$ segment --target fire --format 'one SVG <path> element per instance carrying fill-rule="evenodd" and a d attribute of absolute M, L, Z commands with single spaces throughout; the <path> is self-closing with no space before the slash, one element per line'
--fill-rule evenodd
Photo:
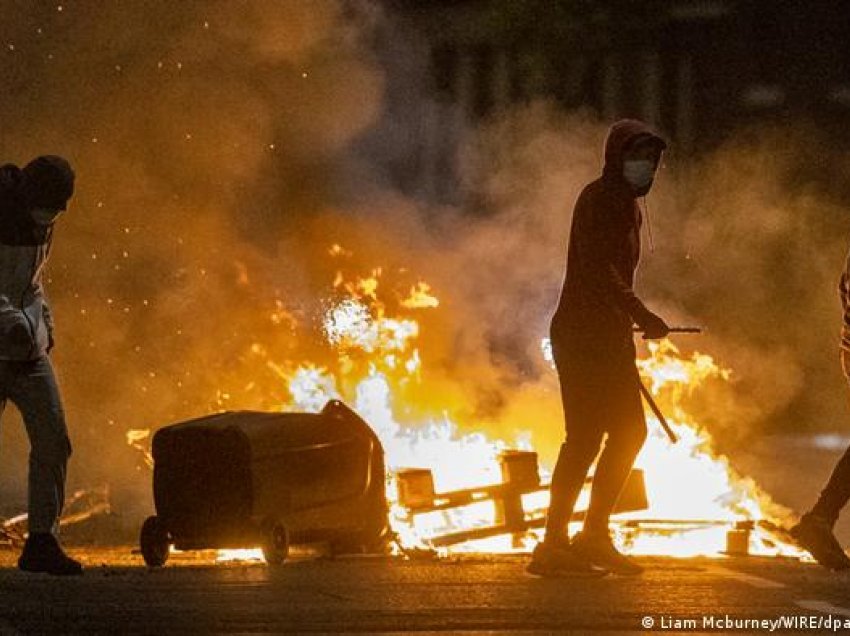
<path fill-rule="evenodd" d="M 439 489 L 444 490 L 498 481 L 500 477 L 496 457 L 504 449 L 521 445 L 521 434 L 512 444 L 499 440 L 492 440 L 483 434 L 461 434 L 456 424 L 444 414 L 437 414 L 432 420 L 413 426 L 401 423 L 394 412 L 393 395 L 406 383 L 418 381 L 422 359 L 416 344 L 421 328 L 413 313 L 435 309 L 439 304 L 428 283 L 420 282 L 413 286 L 407 296 L 399 299 L 398 306 L 412 315 L 389 316 L 379 294 L 382 270 L 376 268 L 369 277 L 347 282 L 339 273 L 333 285 L 349 295 L 326 309 L 323 318 L 323 335 L 339 356 L 334 370 L 307 362 L 289 371 L 287 365 L 273 365 L 275 372 L 286 380 L 290 401 L 282 406 L 283 410 L 317 412 L 331 399 L 342 399 L 354 408 L 372 427 L 381 440 L 390 472 L 409 466 L 427 466 L 433 468 Z M 396 503 L 395 483 L 389 474 L 387 483 L 388 497 L 391 503 L 391 526 L 404 547 L 425 547 L 424 538 L 458 525 L 476 521 L 468 510 L 462 515 L 448 515 L 452 520 L 448 525 L 439 519 L 418 518 L 414 524 L 409 523 L 404 510 Z M 251 553 L 222 549 L 219 560 L 245 560 Z M 345 252 L 338 245 L 330 250 L 335 256 Z"/>
<path fill-rule="evenodd" d="M 250 548 L 248 549 L 237 549 L 219 550 L 216 559 L 217 562 L 247 562 L 264 561 L 262 549 L 258 548 Z"/>
<path fill-rule="evenodd" d="M 439 300 L 433 295 L 430 287 L 427 283 L 420 281 L 417 285 L 412 288 L 409 297 L 402 301 L 402 306 L 409 309 L 432 308 L 439 306 Z"/>
<path fill-rule="evenodd" d="M 483 433 L 466 434 L 437 404 L 417 405 L 429 408 L 432 415 L 416 422 L 405 421 L 397 396 L 412 383 L 420 382 L 427 356 L 418 349 L 422 312 L 436 311 L 440 302 L 424 281 L 413 286 L 406 297 L 397 297 L 395 316 L 382 299 L 382 269 L 376 269 L 366 278 L 351 280 L 337 272 L 334 288 L 345 295 L 325 309 L 322 334 L 337 356 L 335 363 L 268 364 L 286 383 L 290 397 L 283 410 L 318 412 L 329 399 L 341 399 L 353 407 L 374 428 L 384 447 L 388 469 L 387 492 L 391 505 L 391 524 L 401 548 L 424 548 L 436 537 L 460 530 L 493 525 L 498 513 L 492 500 L 473 501 L 462 507 L 413 515 L 399 504 L 395 472 L 409 467 L 431 469 L 436 493 L 499 483 L 502 479 L 497 457 L 503 450 L 529 448 L 530 431 L 516 430 L 513 439 L 495 439 Z M 613 526 L 616 541 L 632 554 L 690 555 L 719 555 L 727 549 L 730 536 L 743 543 L 751 553 L 801 557 L 800 551 L 765 530 L 788 515 L 751 481 L 736 475 L 726 459 L 715 454 L 709 433 L 686 412 L 683 397 L 705 388 L 707 380 L 728 381 L 731 374 L 708 355 L 697 353 L 685 357 L 669 340 L 648 344 L 648 354 L 637 363 L 644 382 L 659 402 L 680 440 L 671 445 L 650 413 L 646 413 L 651 434 L 636 463 L 644 472 L 649 509 L 615 516 Z M 535 528 L 517 536 L 504 536 L 459 544 L 449 550 L 506 551 L 528 550 L 540 533 Z M 547 490 L 523 495 L 522 504 L 528 517 L 543 518 L 548 502 Z M 257 551 L 221 551 L 222 560 L 261 558 Z M 337 244 L 330 249 L 331 256 L 350 255 Z M 578 510 L 587 505 L 588 491 L 579 499 Z M 551 352 L 544 341 L 544 356 L 551 360 Z"/>
<path fill-rule="evenodd" d="M 648 345 L 649 356 L 638 362 L 639 369 L 652 394 L 660 398 L 670 423 L 679 438 L 679 443 L 670 445 L 653 415 L 647 414 L 651 433 L 636 462 L 637 467 L 644 469 L 650 508 L 647 512 L 622 515 L 621 521 L 640 519 L 674 521 L 669 523 L 646 524 L 648 532 L 635 533 L 621 525 L 622 538 L 632 553 L 687 556 L 720 554 L 727 549 L 727 533 L 733 523 L 752 522 L 754 531 L 749 539 L 749 553 L 800 557 L 804 554 L 796 547 L 764 532 L 766 525 L 781 526 L 792 514 L 777 504 L 751 480 L 743 478 L 732 469 L 727 459 L 715 453 L 710 435 L 682 407 L 682 397 L 699 389 L 710 379 L 729 380 L 732 371 L 719 367 L 710 356 L 696 352 L 687 358 L 668 340 Z"/>
<path fill-rule="evenodd" d="M 149 468 L 153 468 L 153 458 L 150 451 L 143 443 L 145 440 L 149 440 L 150 436 L 150 429 L 131 429 L 126 432 L 126 438 L 128 445 L 129 445 L 141 453 L 145 464 Z"/>

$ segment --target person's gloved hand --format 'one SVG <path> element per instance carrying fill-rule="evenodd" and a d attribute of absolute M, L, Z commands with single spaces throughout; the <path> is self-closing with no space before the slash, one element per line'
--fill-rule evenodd
<path fill-rule="evenodd" d="M 662 318 L 648 310 L 647 313 L 641 320 L 640 326 L 643 331 L 643 339 L 660 339 L 665 337 L 670 333 L 670 328 Z"/>

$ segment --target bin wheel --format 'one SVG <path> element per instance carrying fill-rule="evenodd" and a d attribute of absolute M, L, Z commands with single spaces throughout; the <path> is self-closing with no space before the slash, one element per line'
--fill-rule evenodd
<path fill-rule="evenodd" d="M 169 534 L 165 526 L 160 518 L 156 516 L 151 516 L 146 519 L 143 524 L 140 535 L 140 544 L 142 555 L 146 564 L 150 567 L 160 567 L 164 565 L 168 558 L 169 554 L 171 539 Z"/>
<path fill-rule="evenodd" d="M 289 548 L 289 539 L 288 532 L 283 524 L 275 520 L 268 520 L 262 524 L 262 550 L 266 563 L 271 566 L 281 565 L 287 559 Z"/>

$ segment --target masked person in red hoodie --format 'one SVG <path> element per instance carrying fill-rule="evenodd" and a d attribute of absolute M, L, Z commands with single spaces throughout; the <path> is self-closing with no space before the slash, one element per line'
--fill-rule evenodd
<path fill-rule="evenodd" d="M 573 213 L 564 286 L 551 326 L 552 350 L 560 381 L 567 436 L 561 448 L 552 479 L 551 498 L 544 541 L 537 545 L 528 568 L 529 573 L 545 576 L 575 574 L 592 576 L 608 573 L 639 574 L 643 568 L 615 549 L 609 534 L 608 519 L 646 436 L 646 425 L 641 401 L 633 333 L 635 322 L 649 339 L 663 338 L 670 330 L 663 320 L 648 309 L 633 291 L 634 274 L 639 261 L 642 214 L 637 200 L 649 193 L 666 142 L 647 125 L 637 120 L 621 120 L 611 127 L 605 145 L 605 163 L 602 176 L 585 187 L 578 199 Z M 582 532 L 570 541 L 567 527 L 587 474 L 607 435 L 593 480 L 590 503 Z"/>
<path fill-rule="evenodd" d="M 41 156 L 20 169 L 13 165 L 0 166 L 0 413 L 9 400 L 21 411 L 30 443 L 28 497 L 28 537 L 18 564 L 21 570 L 59 575 L 73 575 L 82 573 L 81 564 L 66 555 L 57 541 L 59 519 L 64 503 L 66 471 L 71 448 L 60 395 L 49 354 L 54 344 L 52 316 L 42 286 L 43 271 L 51 248 L 55 220 L 66 207 L 74 188 L 74 173 L 66 160 L 56 156 Z"/>

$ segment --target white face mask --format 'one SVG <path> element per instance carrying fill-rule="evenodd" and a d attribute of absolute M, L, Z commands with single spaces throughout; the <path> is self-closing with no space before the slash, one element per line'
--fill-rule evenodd
<path fill-rule="evenodd" d="M 656 165 L 654 161 L 643 159 L 638 160 L 627 160 L 623 162 L 623 176 L 626 181 L 635 188 L 640 190 L 650 185 L 655 175 Z"/>
<path fill-rule="evenodd" d="M 31 217 L 36 224 L 43 226 L 48 226 L 52 224 L 61 213 L 63 211 L 52 208 L 35 208 L 30 211 Z"/>

